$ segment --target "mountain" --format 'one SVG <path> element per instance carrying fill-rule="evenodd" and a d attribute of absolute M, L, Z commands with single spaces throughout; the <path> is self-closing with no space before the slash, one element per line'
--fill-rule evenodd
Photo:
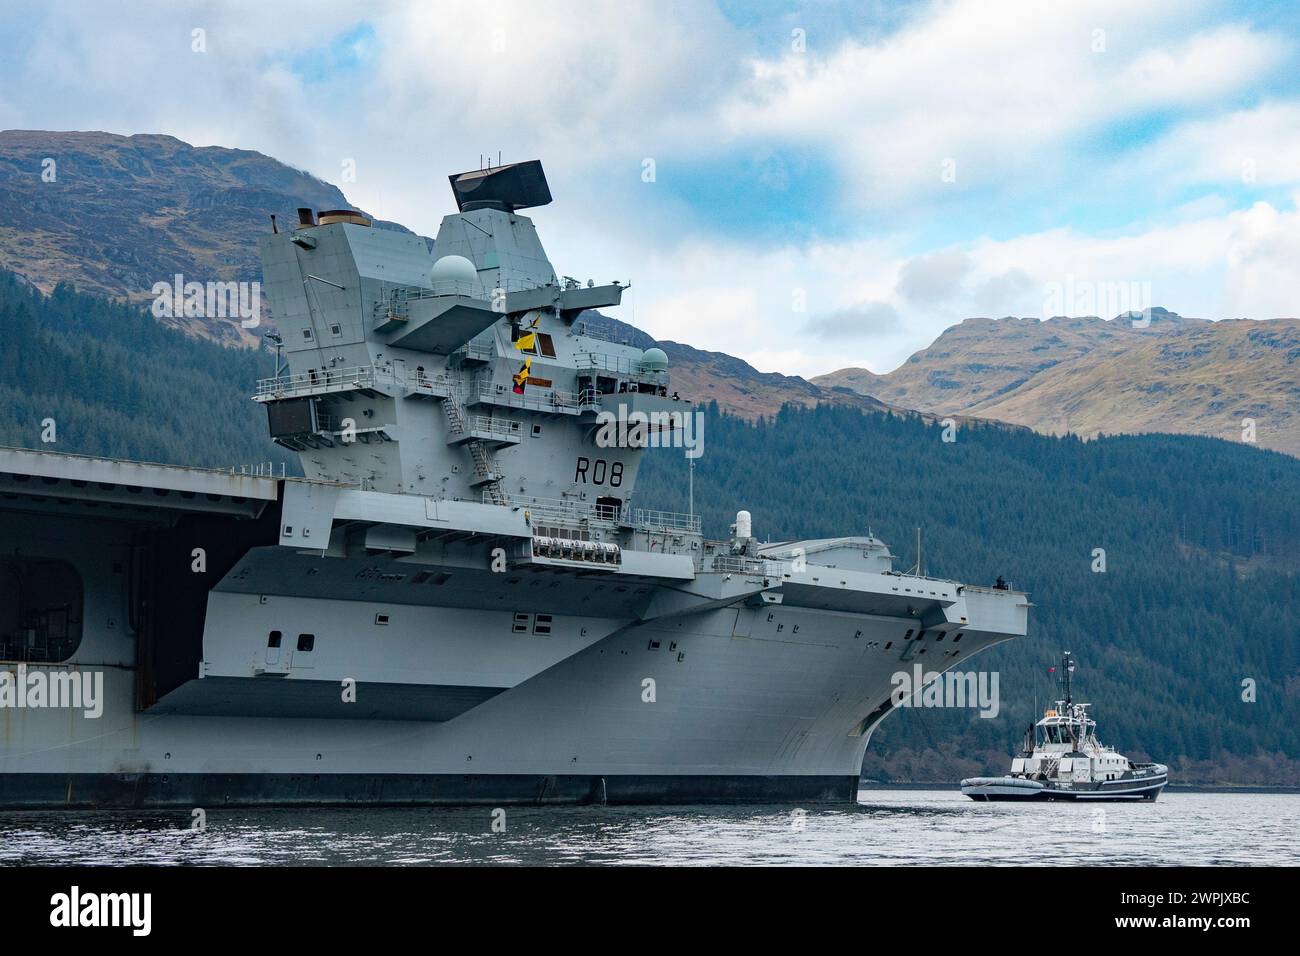
<path fill-rule="evenodd" d="M 1020 424 L 1048 434 L 1072 433 L 1089 438 L 1102 434 L 1161 432 L 1208 435 L 1242 441 L 1244 419 L 1254 419 L 1254 440 L 1261 446 L 1300 456 L 1300 319 L 1205 321 L 1156 308 L 1142 316 L 1051 318 L 968 319 L 947 331 L 886 376 L 851 367 L 811 379 L 823 387 L 847 387 L 882 400 L 940 415 L 959 414 Z"/>
<path fill-rule="evenodd" d="M 139 301 L 152 300 L 152 286 L 181 274 L 185 281 L 253 281 L 261 278 L 255 240 L 270 228 L 271 213 L 287 226 L 297 222 L 296 207 L 320 209 L 352 208 L 338 188 L 256 152 L 218 147 L 196 148 L 170 136 L 146 134 L 127 136 L 98 132 L 60 132 L 0 130 L 0 267 L 24 277 L 48 293 L 61 281 L 85 291 Z M 253 340 L 236 319 L 171 319 L 194 335 L 230 343 Z"/>
<path fill-rule="evenodd" d="M 253 281 L 261 278 L 256 239 L 270 228 L 270 215 L 291 226 L 301 205 L 316 209 L 353 208 L 339 188 L 256 152 L 218 147 L 196 148 L 170 136 L 12 130 L 0 132 L 0 267 L 23 277 L 47 293 L 62 281 L 80 290 L 142 302 L 151 300 L 154 282 L 171 282 L 178 272 L 188 281 Z M 759 372 L 739 359 L 671 342 L 658 343 L 669 355 L 678 389 L 687 397 L 717 400 L 721 406 L 751 418 L 776 414 L 786 402 L 807 405 L 824 402 L 866 409 L 884 408 L 881 402 L 848 389 L 823 388 L 798 377 Z M 164 319 L 192 335 L 230 344 L 254 344 L 257 339 L 234 319 Z M 642 331 L 610 318 L 589 312 L 583 319 L 610 329 L 643 348 L 657 343 Z M 41 178 L 45 159 L 55 160 L 53 183 Z M 376 222 L 376 226 L 406 230 L 395 223 Z"/>
<path fill-rule="evenodd" d="M 1300 456 L 1300 319 L 1268 320 L 1226 320 L 1188 328 L 1161 338 L 1143 341 L 1111 355 L 1098 355 L 1052 368 L 1012 392 L 966 410 L 972 413 L 1028 425 L 1036 430 L 1054 434 L 1073 432 L 1089 437 L 1100 433 L 1172 432 L 1201 434 L 1242 441 L 1244 419 L 1254 420 L 1255 440 L 1262 446 Z"/>
<path fill-rule="evenodd" d="M 744 418 L 751 419 L 775 415 L 787 404 L 809 407 L 823 403 L 876 411 L 900 411 L 873 397 L 848 389 L 828 388 L 815 385 L 802 378 L 775 373 L 761 373 L 742 360 L 725 353 L 700 350 L 687 345 L 670 341 L 657 342 L 669 357 L 674 388 L 698 402 L 715 402 L 721 407 Z"/>
<path fill-rule="evenodd" d="M 842 369 L 814 379 L 818 384 L 847 386 L 889 401 L 910 400 L 923 407 L 949 412 L 972 406 L 1009 393 L 1048 369 L 1099 351 L 1109 355 L 1154 335 L 1158 336 L 1205 320 L 1185 319 L 1163 309 L 1152 309 L 1150 325 L 1142 330 L 1123 318 L 1105 322 L 1095 317 L 1059 317 L 1041 321 L 1031 318 L 972 318 L 946 330 L 929 347 L 912 355 L 901 367 L 883 376 L 858 368 Z"/>

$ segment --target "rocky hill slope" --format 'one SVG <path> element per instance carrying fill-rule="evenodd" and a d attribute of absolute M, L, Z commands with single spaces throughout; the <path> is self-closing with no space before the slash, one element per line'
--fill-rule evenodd
<path fill-rule="evenodd" d="M 850 367 L 811 380 L 824 387 L 848 387 L 887 402 L 941 415 L 960 414 L 1024 425 L 1044 433 L 1084 435 L 1159 432 L 1209 435 L 1300 455 L 1300 319 L 1209 321 L 1184 317 L 1156 308 L 1146 316 L 1055 318 L 1044 321 L 1030 318 L 969 319 L 946 331 L 931 345 L 885 376 Z"/>

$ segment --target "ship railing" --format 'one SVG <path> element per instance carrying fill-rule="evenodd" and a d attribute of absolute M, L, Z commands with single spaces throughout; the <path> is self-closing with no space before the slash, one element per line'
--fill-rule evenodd
<path fill-rule="evenodd" d="M 637 529 L 655 532 L 686 533 L 700 534 L 702 529 L 702 516 L 664 511 L 636 508 L 638 509 L 627 509 L 627 523 Z"/>
<path fill-rule="evenodd" d="M 535 386 L 526 386 L 523 395 L 514 392 L 510 384 L 488 380 L 480 383 L 478 393 L 480 400 L 512 407 L 554 412 L 576 413 L 599 408 L 600 393 L 593 389 L 585 389 L 580 392 L 572 392 L 553 389 L 541 389 Z"/>
<path fill-rule="evenodd" d="M 751 574 L 759 574 L 770 577 L 780 576 L 783 568 L 783 563 L 769 559 L 756 558 L 734 555 L 714 555 L 709 561 L 711 569 L 716 572 L 721 572 Z"/>
<path fill-rule="evenodd" d="M 582 523 L 596 522 L 613 526 L 617 523 L 620 516 L 620 507 L 579 500 L 547 498 L 523 495 L 506 495 L 504 501 L 494 501 L 485 488 L 482 497 L 483 503 L 523 509 L 529 513 L 531 519 L 575 526 Z"/>
<path fill-rule="evenodd" d="M 369 366 L 315 369 L 306 372 L 263 379 L 257 382 L 255 398 L 262 399 L 293 397 L 297 395 L 323 394 L 340 390 L 372 388 L 380 385 L 396 383 L 392 368 Z"/>
<path fill-rule="evenodd" d="M 575 334 L 613 344 L 634 346 L 630 334 L 619 335 L 614 328 L 603 328 L 581 320 L 573 325 L 572 329 Z"/>
<path fill-rule="evenodd" d="M 595 352 L 580 352 L 575 355 L 576 363 L 579 369 L 590 369 L 605 370 L 630 375 L 640 372 L 640 360 L 627 356 Z"/>
<path fill-rule="evenodd" d="M 669 378 L 668 370 L 643 368 L 640 359 L 626 356 L 594 352 L 580 352 L 575 354 L 575 362 L 579 371 L 591 370 L 612 372 L 626 377 L 634 381 L 666 385 Z"/>
<path fill-rule="evenodd" d="M 498 292 L 527 292 L 555 284 L 526 279 L 508 279 L 486 284 L 477 280 L 454 279 L 433 280 L 428 286 L 398 285 L 389 287 L 378 303 L 379 306 L 390 306 L 408 301 L 456 295 L 481 300 L 492 300 Z"/>
<path fill-rule="evenodd" d="M 430 286 L 402 286 L 391 289 L 385 301 L 392 303 L 400 303 L 418 300 L 448 296 L 461 296 L 479 300 L 491 300 L 493 289 L 475 280 L 457 279 L 444 279 L 431 282 Z"/>
<path fill-rule="evenodd" d="M 469 342 L 452 352 L 452 358 L 461 361 L 490 361 L 496 354 L 496 349 L 494 345 L 490 344 Z"/>
<path fill-rule="evenodd" d="M 1002 594 L 1015 591 L 1015 587 L 1011 582 L 1007 582 L 1005 587 L 965 584 L 960 586 L 963 591 L 970 592 L 989 593 Z M 928 578 L 925 580 L 930 580 L 943 581 L 943 583 L 954 583 L 944 579 L 934 579 Z"/>
<path fill-rule="evenodd" d="M 491 291 L 478 281 L 459 279 L 434 280 L 428 287 L 402 286 L 392 290 L 389 297 L 390 301 L 396 303 L 447 296 L 462 296 L 475 299 L 484 300 L 491 298 Z"/>
<path fill-rule="evenodd" d="M 663 533 L 701 533 L 701 516 L 673 512 L 628 508 L 616 505 L 565 498 L 559 499 L 520 495 L 507 495 L 504 501 L 494 501 L 485 489 L 481 500 L 486 504 L 495 504 L 527 510 L 535 520 L 573 526 L 593 522 L 609 525 L 619 525 L 643 531 Z"/>
<path fill-rule="evenodd" d="M 495 418 L 487 416 L 477 415 L 468 417 L 466 424 L 467 430 L 474 433 L 494 437 L 509 438 L 521 436 L 522 428 L 522 423 L 515 420 Z"/>
<path fill-rule="evenodd" d="M 915 573 L 911 570 L 891 570 L 882 573 L 895 577 L 906 578 L 910 580 L 927 581 L 938 583 L 953 584 L 957 583 L 951 579 L 928 575 L 924 575 Z M 985 590 L 997 590 L 990 587 Z"/>
<path fill-rule="evenodd" d="M 445 398 L 452 396 L 460 383 L 457 379 L 442 372 L 432 374 L 416 370 L 404 376 L 396 375 L 398 383 L 409 389 L 411 393 L 430 395 Z"/>
<path fill-rule="evenodd" d="M 409 302 L 417 300 L 453 296 L 461 296 L 485 302 L 491 298 L 491 293 L 476 281 L 452 279 L 434 281 L 429 287 L 409 286 L 400 286 L 391 289 L 375 303 L 374 310 L 377 321 L 386 322 L 409 319 Z"/>
<path fill-rule="evenodd" d="M 230 475 L 273 478 L 287 478 L 287 463 L 282 461 L 278 463 L 267 461 L 250 464 L 231 466 L 229 470 Z"/>

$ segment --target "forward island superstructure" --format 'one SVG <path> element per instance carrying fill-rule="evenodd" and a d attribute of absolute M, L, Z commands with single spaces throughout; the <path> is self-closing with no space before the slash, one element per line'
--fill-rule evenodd
<path fill-rule="evenodd" d="M 444 218 L 435 241 L 374 225 L 358 212 L 300 210 L 298 227 L 263 236 L 264 292 L 278 329 L 277 373 L 256 388 L 275 442 L 299 454 L 304 478 L 202 470 L 11 449 L 0 450 L 0 668 L 53 682 L 102 681 L 101 713 L 70 707 L 0 707 L 0 806 L 210 806 L 263 803 L 370 803 L 653 802 L 854 799 L 868 739 L 893 706 L 891 675 L 919 663 L 940 673 L 990 645 L 1025 633 L 1028 602 L 1024 593 L 896 572 L 887 546 L 870 535 L 762 544 L 742 511 L 729 540 L 706 540 L 698 516 L 653 510 L 635 497 L 638 466 L 647 444 L 690 445 L 694 406 L 671 389 L 666 355 L 621 342 L 591 310 L 619 305 L 625 283 L 583 283 L 556 274 L 524 209 L 551 201 L 541 163 L 528 162 L 450 177 L 459 211 Z"/>

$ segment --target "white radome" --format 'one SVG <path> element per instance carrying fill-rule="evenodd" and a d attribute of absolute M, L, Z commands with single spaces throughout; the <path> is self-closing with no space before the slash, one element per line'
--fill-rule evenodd
<path fill-rule="evenodd" d="M 473 284 L 477 284 L 478 278 L 477 271 L 472 261 L 465 257 L 458 255 L 446 255 L 436 261 L 432 267 L 431 278 L 434 283 L 449 281 Z"/>

